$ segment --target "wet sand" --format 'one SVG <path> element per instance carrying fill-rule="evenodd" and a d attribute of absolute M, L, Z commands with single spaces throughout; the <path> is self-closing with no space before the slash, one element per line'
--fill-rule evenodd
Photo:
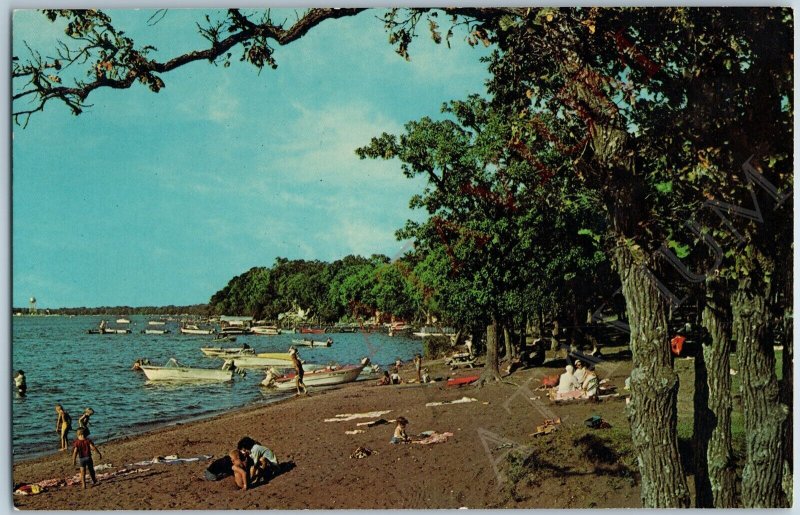
<path fill-rule="evenodd" d="M 622 401 L 612 400 L 594 406 L 583 402 L 557 406 L 546 401 L 545 392 L 535 390 L 543 376 L 560 373 L 560 369 L 544 367 L 517 371 L 507 378 L 513 384 L 492 384 L 482 387 L 446 387 L 444 383 L 375 386 L 373 381 L 349 384 L 337 389 L 313 390 L 311 395 L 268 405 L 241 409 L 210 419 L 183 424 L 99 445 L 104 458 L 95 458 L 95 465 L 112 463 L 111 471 L 128 464 L 170 454 L 185 457 L 211 454 L 218 458 L 234 448 L 240 436 L 248 435 L 272 449 L 289 470 L 265 483 L 245 492 L 237 490 L 230 477 L 214 483 L 203 479 L 203 472 L 211 461 L 176 464 L 152 464 L 149 471 L 111 478 L 83 491 L 79 485 L 51 488 L 36 496 L 13 496 L 17 508 L 57 510 L 165 509 L 433 508 L 632 507 L 640 506 L 638 484 L 604 474 L 572 474 L 525 487 L 529 494 L 522 497 L 510 495 L 506 454 L 531 442 L 535 426 L 554 415 L 562 418 L 562 431 L 536 439 L 539 445 L 544 441 L 554 452 L 574 446 L 568 435 L 591 431 L 583 426 L 583 420 L 597 412 L 619 430 L 628 431 Z M 340 414 L 390 410 L 385 420 L 402 415 L 410 421 L 408 433 L 412 435 L 429 430 L 454 433 L 446 443 L 390 445 L 394 424 L 369 427 L 355 425 L 376 418 L 363 418 L 346 422 L 323 422 Z M 13 468 L 14 484 L 75 475 L 71 457 L 62 453 L 17 463 Z M 612 382 L 621 387 L 630 367 L 628 362 L 603 364 Z M 440 364 L 432 367 L 432 377 L 479 375 L 482 369 L 451 371 Z M 466 396 L 478 399 L 474 402 L 428 407 L 425 403 L 456 400 Z M 349 457 L 359 445 L 375 452 L 362 460 Z M 410 365 L 400 374 L 409 379 L 413 374 Z M 344 432 L 361 428 L 364 433 L 348 435 Z"/>

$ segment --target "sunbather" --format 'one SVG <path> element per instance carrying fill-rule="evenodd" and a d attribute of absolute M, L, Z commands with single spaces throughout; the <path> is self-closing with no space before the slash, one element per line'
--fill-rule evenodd
<path fill-rule="evenodd" d="M 566 393 L 575 389 L 575 385 L 574 370 L 573 366 L 567 365 L 565 368 L 565 373 L 561 374 L 558 385 L 557 390 L 558 393 Z"/>
<path fill-rule="evenodd" d="M 583 388 L 582 387 L 587 371 L 583 364 L 581 360 L 575 360 L 574 364 L 575 368 L 574 375 L 574 387 L 577 389 Z"/>
<path fill-rule="evenodd" d="M 589 399 L 593 399 L 597 398 L 598 394 L 599 386 L 599 380 L 595 371 L 589 368 L 586 373 L 582 385 L 583 392 L 585 397 Z"/>

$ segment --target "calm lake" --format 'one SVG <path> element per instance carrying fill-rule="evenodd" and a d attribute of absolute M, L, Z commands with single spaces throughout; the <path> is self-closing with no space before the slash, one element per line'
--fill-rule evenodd
<path fill-rule="evenodd" d="M 173 333 L 162 335 L 146 335 L 140 333 L 154 317 L 131 316 L 131 334 L 86 334 L 87 329 L 96 328 L 103 317 L 113 326 L 115 317 L 85 316 L 81 317 L 40 316 L 36 317 L 12 317 L 12 371 L 24 370 L 27 378 L 28 394 L 21 398 L 12 387 L 12 450 L 14 461 L 58 451 L 54 405 L 60 402 L 73 419 L 73 428 L 77 428 L 77 420 L 87 406 L 96 411 L 91 420 L 92 439 L 99 442 L 209 415 L 248 404 L 269 402 L 282 397 L 258 386 L 265 373 L 250 368 L 245 378 L 235 375 L 232 383 L 214 384 L 161 385 L 148 383 L 142 373 L 130 370 L 136 358 L 147 357 L 155 364 L 162 364 L 172 357 L 187 365 L 208 368 L 221 368 L 222 360 L 203 356 L 198 348 L 213 345 L 211 336 L 178 335 L 178 324 L 169 321 L 166 326 Z M 421 341 L 382 333 L 335 333 L 311 336 L 316 339 L 334 338 L 331 348 L 300 348 L 301 358 L 310 363 L 356 363 L 364 356 L 385 367 L 399 358 L 406 361 L 422 350 Z M 234 347 L 246 343 L 259 352 L 285 352 L 298 335 L 283 334 L 276 336 L 239 336 L 236 342 L 221 345 Z"/>

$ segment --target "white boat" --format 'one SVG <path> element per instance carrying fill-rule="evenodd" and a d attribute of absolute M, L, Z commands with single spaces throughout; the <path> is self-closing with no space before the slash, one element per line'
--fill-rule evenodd
<path fill-rule="evenodd" d="M 120 318 L 116 320 L 117 325 L 118 324 L 129 324 L 131 323 L 130 319 L 124 318 Z"/>
<path fill-rule="evenodd" d="M 312 347 L 330 347 L 333 342 L 330 339 L 326 341 L 309 339 L 293 339 L 292 343 L 296 345 Z"/>
<path fill-rule="evenodd" d="M 288 368 L 292 367 L 292 362 L 287 353 L 280 353 L 283 355 L 288 356 L 286 358 L 257 355 L 244 355 L 231 358 L 237 367 L 246 368 L 265 368 L 274 366 L 277 367 Z"/>
<path fill-rule="evenodd" d="M 364 358 L 360 365 L 350 365 L 338 367 L 332 366 L 304 372 L 303 381 L 306 386 L 330 386 L 348 383 L 354 381 L 358 378 L 362 371 L 369 363 L 368 358 Z M 281 390 L 288 390 L 296 388 L 295 383 L 295 374 L 291 373 L 276 376 L 274 370 L 268 370 L 265 378 L 260 384 L 264 386 Z"/>
<path fill-rule="evenodd" d="M 282 331 L 275 326 L 271 326 L 255 325 L 250 328 L 250 333 L 258 335 L 280 335 Z"/>
<path fill-rule="evenodd" d="M 105 328 L 103 331 L 104 334 L 127 334 L 132 332 L 131 329 L 127 328 Z"/>
<path fill-rule="evenodd" d="M 148 325 L 153 326 L 163 326 L 167 323 L 165 321 L 161 320 L 150 320 L 149 322 L 148 320 Z"/>
<path fill-rule="evenodd" d="M 239 326 L 228 326 L 220 329 L 220 334 L 225 335 L 243 335 L 248 333 L 247 329 L 243 327 Z"/>
<path fill-rule="evenodd" d="M 180 330 L 181 334 L 202 335 L 207 335 L 214 334 L 215 330 L 214 329 L 200 328 L 194 324 L 188 324 L 181 327 L 180 326 Z"/>
<path fill-rule="evenodd" d="M 145 335 L 146 334 L 167 334 L 171 332 L 167 329 L 159 329 L 147 328 L 143 331 Z"/>
<path fill-rule="evenodd" d="M 413 335 L 419 337 L 423 338 L 428 337 L 441 336 L 454 337 L 456 333 L 454 329 L 447 327 L 443 328 L 427 327 L 423 327 L 417 332 L 413 332 Z"/>
<path fill-rule="evenodd" d="M 222 382 L 232 380 L 233 372 L 230 368 L 224 369 L 214 369 L 194 368 L 183 365 L 172 358 L 163 366 L 140 365 L 140 367 L 149 381 L 217 381 Z M 227 367 L 227 363 L 222 367 Z"/>
<path fill-rule="evenodd" d="M 214 357 L 224 357 L 222 358 L 237 357 L 247 355 L 255 355 L 254 349 L 247 347 L 226 348 L 218 347 L 204 347 L 200 349 L 204 355 Z"/>

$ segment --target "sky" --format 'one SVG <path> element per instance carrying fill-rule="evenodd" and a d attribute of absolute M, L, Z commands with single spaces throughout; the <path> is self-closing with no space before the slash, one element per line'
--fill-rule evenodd
<path fill-rule="evenodd" d="M 420 219 L 424 214 L 408 209 L 409 198 L 423 189 L 423 180 L 404 178 L 398 161 L 359 160 L 353 150 L 384 132 L 399 134 L 406 122 L 425 116 L 438 117 L 443 102 L 485 92 L 486 68 L 480 60 L 490 49 L 469 47 L 457 31 L 451 47 L 434 44 L 424 30 L 411 47 L 410 63 L 395 54 L 380 19 L 381 11 L 371 10 L 354 17 L 326 21 L 299 40 L 276 50 L 278 70 L 259 70 L 238 60 L 242 49 L 234 48 L 231 68 L 197 62 L 161 76 L 167 85 L 158 95 L 139 85 L 123 91 L 97 90 L 87 100 L 93 106 L 76 118 L 62 105 L 53 103 L 32 117 L 27 128 L 12 126 L 12 306 L 27 306 L 32 295 L 41 307 L 180 305 L 204 303 L 233 277 L 255 266 L 270 266 L 275 258 L 335 260 L 350 254 L 399 256 L 405 248 L 393 235 L 409 218 Z M 194 27 L 207 10 L 170 10 L 156 25 L 148 25 L 152 10 L 109 11 L 116 25 L 140 44 L 154 44 L 159 59 L 207 46 Z M 64 30 L 35 11 L 16 11 L 12 21 L 13 55 L 28 56 L 23 42 L 49 56 Z M 294 10 L 273 11 L 273 19 L 294 18 Z"/>

